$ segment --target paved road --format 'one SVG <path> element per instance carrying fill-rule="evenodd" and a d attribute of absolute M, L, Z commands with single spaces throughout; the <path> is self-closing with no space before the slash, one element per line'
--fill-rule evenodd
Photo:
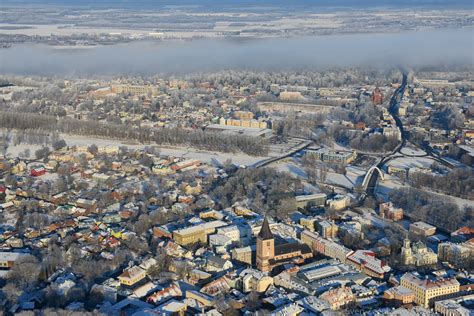
<path fill-rule="evenodd" d="M 381 170 L 390 160 L 402 157 L 428 157 L 450 168 L 454 167 L 454 165 L 442 158 L 429 146 L 418 147 L 423 150 L 426 154 L 418 155 L 403 154 L 402 149 L 406 146 L 408 138 L 408 133 L 404 129 L 403 123 L 398 115 L 398 107 L 406 88 L 407 82 L 407 75 L 403 74 L 402 82 L 399 88 L 394 93 L 390 101 L 389 111 L 393 118 L 401 134 L 401 143 L 394 149 L 392 153 L 382 158 L 376 166 Z M 378 174 L 374 171 L 369 181 L 366 191 L 367 195 L 374 196 L 374 192 L 378 178 Z"/>
<path fill-rule="evenodd" d="M 394 149 L 390 155 L 383 157 L 376 166 L 380 169 L 389 161 L 395 157 L 397 153 L 401 153 L 402 148 L 406 146 L 407 139 L 407 135 L 404 129 L 403 124 L 401 120 L 398 116 L 398 107 L 406 88 L 407 82 L 407 75 L 403 73 L 403 77 L 401 85 L 395 91 L 391 98 L 390 103 L 389 111 L 395 121 L 397 126 L 400 131 L 401 135 L 401 141 L 399 145 Z M 367 195 L 374 196 L 374 193 L 378 178 L 378 172 L 373 172 L 369 180 L 366 191 Z"/>
<path fill-rule="evenodd" d="M 287 152 L 280 156 L 267 159 L 258 162 L 253 165 L 252 166 L 252 167 L 257 168 L 263 167 L 280 160 L 287 158 L 300 151 L 308 147 L 313 144 L 313 142 L 308 140 L 304 140 L 303 142 L 296 146 L 292 148 Z"/>

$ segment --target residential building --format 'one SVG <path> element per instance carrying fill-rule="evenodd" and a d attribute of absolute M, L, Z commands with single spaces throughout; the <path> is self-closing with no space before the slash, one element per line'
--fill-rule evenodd
<path fill-rule="evenodd" d="M 430 236 L 435 234 L 436 231 L 436 227 L 421 221 L 420 221 L 410 224 L 409 232 L 419 236 L 426 237 Z"/>
<path fill-rule="evenodd" d="M 290 303 L 292 304 L 288 304 L 281 307 L 269 314 L 271 316 L 296 316 L 301 314 L 304 310 L 304 308 L 295 303 Z"/>
<path fill-rule="evenodd" d="M 26 255 L 22 253 L 10 252 L 0 252 L 0 269 L 8 269 L 12 267 L 17 260 L 23 256 L 25 256 Z"/>
<path fill-rule="evenodd" d="M 187 308 L 187 305 L 184 303 L 173 299 L 169 301 L 168 301 L 157 307 L 155 311 L 160 315 L 168 315 L 181 316 L 185 316 Z"/>
<path fill-rule="evenodd" d="M 220 234 L 225 236 L 229 238 L 232 242 L 236 242 L 240 241 L 241 238 L 240 233 L 240 228 L 235 225 L 231 225 L 229 226 L 221 227 L 217 229 L 217 234 Z"/>
<path fill-rule="evenodd" d="M 338 195 L 333 198 L 327 201 L 328 206 L 330 210 L 340 211 L 346 208 L 350 205 L 350 197 L 348 196 Z"/>
<path fill-rule="evenodd" d="M 147 298 L 147 301 L 151 303 L 157 304 L 166 300 L 173 297 L 178 297 L 182 296 L 182 292 L 180 288 L 176 283 L 172 283 L 170 286 L 166 287 L 161 290 L 154 293 Z"/>
<path fill-rule="evenodd" d="M 273 285 L 273 278 L 257 270 L 253 269 L 245 269 L 239 274 L 242 279 L 242 292 L 247 293 L 253 291 L 260 292 L 258 293 L 265 292 L 269 286 Z"/>
<path fill-rule="evenodd" d="M 246 246 L 248 247 L 236 248 L 232 249 L 231 253 L 232 257 L 232 259 L 246 264 L 251 265 L 253 264 L 253 254 L 255 251 L 255 247 L 253 250 L 251 246 Z"/>
<path fill-rule="evenodd" d="M 474 264 L 474 243 L 468 242 L 462 243 L 460 244 L 448 242 L 438 244 L 438 257 L 440 261 L 444 262 L 448 262 L 453 265 L 457 267 L 463 268 L 467 268 Z"/>
<path fill-rule="evenodd" d="M 470 240 L 474 238 L 474 227 L 470 227 L 464 226 L 455 231 L 451 233 L 451 240 L 454 242 L 465 242 Z"/>
<path fill-rule="evenodd" d="M 371 251 L 365 250 L 358 250 L 348 255 L 346 263 L 351 265 L 360 271 L 372 277 L 376 278 L 383 279 L 387 273 L 391 271 L 391 268 L 381 260 L 375 257 L 375 253 Z"/>
<path fill-rule="evenodd" d="M 313 252 L 320 253 L 324 255 L 338 260 L 343 263 L 346 262 L 346 258 L 351 252 L 351 250 L 336 242 L 323 238 L 316 233 L 306 230 L 301 233 L 301 241 L 310 247 Z"/>
<path fill-rule="evenodd" d="M 239 119 L 244 120 L 250 120 L 254 118 L 254 113 L 249 111 L 236 111 L 235 113 L 234 111 L 234 116 Z"/>
<path fill-rule="evenodd" d="M 373 91 L 371 96 L 371 100 L 373 103 L 374 104 L 379 105 L 383 103 L 383 94 L 380 89 L 379 87 L 376 87 L 374 91 Z"/>
<path fill-rule="evenodd" d="M 389 127 L 384 127 L 382 132 L 383 136 L 385 136 L 389 138 L 396 138 L 397 140 L 401 140 L 401 133 L 399 129 L 395 126 L 387 126 Z"/>
<path fill-rule="evenodd" d="M 142 280 L 146 277 L 146 271 L 143 269 L 137 266 L 133 266 L 133 267 L 126 269 L 118 278 L 120 282 L 122 285 L 131 286 L 135 285 L 137 283 Z"/>
<path fill-rule="evenodd" d="M 355 296 L 349 287 L 343 287 L 329 290 L 321 294 L 319 298 L 329 303 L 331 309 L 336 310 L 340 309 L 340 308 L 348 306 L 350 304 L 355 302 Z"/>
<path fill-rule="evenodd" d="M 317 230 L 320 235 L 324 238 L 335 238 L 337 235 L 339 228 L 334 221 L 322 220 L 324 221 L 321 221 L 317 222 Z"/>
<path fill-rule="evenodd" d="M 317 223 L 317 218 L 309 217 L 302 217 L 300 220 L 300 225 L 301 225 L 307 229 L 311 231 L 315 231 L 315 230 Z"/>
<path fill-rule="evenodd" d="M 387 202 L 385 203 L 381 203 L 379 206 L 379 214 L 382 218 L 386 218 L 394 221 L 398 221 L 402 219 L 403 219 L 403 209 L 399 208 L 395 208 L 392 203 L 393 202 Z"/>
<path fill-rule="evenodd" d="M 383 295 L 384 300 L 388 301 L 391 305 L 400 305 L 411 304 L 414 300 L 414 296 L 415 296 L 413 291 L 403 286 L 398 286 L 389 289 L 384 292 Z"/>
<path fill-rule="evenodd" d="M 460 299 L 451 299 L 439 301 L 435 302 L 434 308 L 436 313 L 438 313 L 444 316 L 472 316 L 473 312 L 467 308 L 461 305 L 462 301 L 470 301 L 474 300 L 474 295 L 471 294 L 467 296 Z"/>

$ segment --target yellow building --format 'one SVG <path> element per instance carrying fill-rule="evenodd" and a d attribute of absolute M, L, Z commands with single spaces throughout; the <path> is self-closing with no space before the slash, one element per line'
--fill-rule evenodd
<path fill-rule="evenodd" d="M 134 266 L 130 268 L 125 270 L 118 278 L 121 284 L 124 285 L 131 286 L 137 283 L 146 277 L 146 271 L 141 268 L 137 266 Z"/>
<path fill-rule="evenodd" d="M 414 299 L 414 292 L 405 287 L 401 286 L 397 286 L 389 289 L 384 292 L 383 297 L 385 300 L 390 301 L 397 301 L 402 304 L 408 304 L 412 303 Z"/>
<path fill-rule="evenodd" d="M 398 111 L 398 115 L 401 116 L 406 116 L 407 114 L 407 107 L 406 107 L 403 106 L 399 107 Z"/>
<path fill-rule="evenodd" d="M 300 224 L 304 227 L 311 231 L 315 231 L 316 226 L 317 222 L 317 219 L 315 218 L 301 218 L 300 220 Z"/>
<path fill-rule="evenodd" d="M 234 114 L 236 118 L 244 120 L 250 120 L 254 118 L 254 114 L 252 112 L 248 111 L 236 111 Z"/>
<path fill-rule="evenodd" d="M 280 99 L 284 101 L 295 101 L 304 99 L 304 98 L 301 93 L 302 92 L 290 91 L 284 91 L 280 93 Z"/>
<path fill-rule="evenodd" d="M 237 127 L 250 128 L 254 128 L 265 129 L 269 128 L 269 123 L 265 121 L 253 119 L 248 120 L 246 119 L 226 119 L 222 117 L 219 120 L 219 124 L 221 125 Z"/>
<path fill-rule="evenodd" d="M 337 235 L 339 227 L 333 222 L 335 221 L 329 221 L 325 220 L 317 223 L 317 230 L 320 235 L 324 238 L 335 238 Z"/>
<path fill-rule="evenodd" d="M 434 298 L 448 298 L 451 294 L 459 292 L 460 287 L 460 283 L 455 279 L 443 279 L 437 280 L 421 279 L 410 273 L 407 273 L 401 277 L 401 286 L 410 289 L 414 294 L 414 300 L 417 304 L 426 308 L 431 304 Z"/>
<path fill-rule="evenodd" d="M 157 95 L 159 92 L 158 87 L 154 86 L 144 86 L 124 85 L 112 85 L 110 90 L 114 93 L 130 94 L 135 95 Z"/>
<path fill-rule="evenodd" d="M 273 278 L 259 271 L 251 269 L 247 269 L 241 272 L 242 280 L 242 288 L 243 292 L 247 293 L 253 291 L 261 293 L 267 291 L 268 287 L 274 284 Z"/>
<path fill-rule="evenodd" d="M 202 224 L 177 230 L 173 232 L 173 238 L 175 242 L 182 246 L 186 245 L 190 245 L 199 242 L 203 243 L 207 243 L 207 239 L 208 235 L 214 233 L 218 227 L 226 226 L 227 224 L 224 222 L 216 220 L 216 221 L 209 222 Z"/>
<path fill-rule="evenodd" d="M 350 205 L 350 198 L 347 196 L 337 196 L 332 199 L 328 200 L 328 206 L 330 210 L 332 210 L 339 211 L 344 209 Z"/>
<path fill-rule="evenodd" d="M 189 195 L 193 195 L 200 194 L 202 192 L 202 188 L 200 184 L 198 184 L 194 186 L 192 186 L 188 184 L 185 188 L 185 194 Z"/>

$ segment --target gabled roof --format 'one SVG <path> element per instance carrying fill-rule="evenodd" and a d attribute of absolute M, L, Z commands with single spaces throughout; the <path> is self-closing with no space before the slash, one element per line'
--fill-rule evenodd
<path fill-rule="evenodd" d="M 267 217 L 268 216 L 265 216 L 261 229 L 258 235 L 258 237 L 264 240 L 266 240 L 273 239 L 274 237 L 271 231 Z"/>

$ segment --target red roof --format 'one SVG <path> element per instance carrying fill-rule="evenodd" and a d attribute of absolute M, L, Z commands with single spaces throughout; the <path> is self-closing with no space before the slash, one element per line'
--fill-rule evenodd
<path fill-rule="evenodd" d="M 452 233 L 452 235 L 467 235 L 474 234 L 474 228 L 473 228 L 466 226 L 464 227 L 462 227 Z"/>

